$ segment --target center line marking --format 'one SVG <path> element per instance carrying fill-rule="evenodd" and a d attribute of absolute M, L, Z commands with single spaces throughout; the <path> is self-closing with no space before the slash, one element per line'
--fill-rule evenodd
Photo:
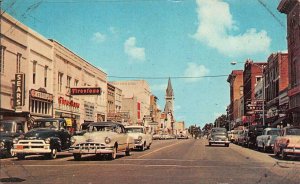
<path fill-rule="evenodd" d="M 136 158 L 141 158 L 148 155 L 155 153 L 161 150 L 169 147 L 174 146 L 181 143 L 184 143 L 180 141 L 180 142 L 166 146 L 153 151 L 146 154 L 142 155 Z"/>

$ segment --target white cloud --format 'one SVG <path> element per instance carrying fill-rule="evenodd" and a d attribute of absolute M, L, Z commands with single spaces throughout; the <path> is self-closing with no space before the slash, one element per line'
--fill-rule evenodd
<path fill-rule="evenodd" d="M 101 43 L 105 41 L 106 39 L 106 35 L 103 34 L 99 32 L 97 32 L 93 34 L 92 40 L 98 43 Z"/>
<path fill-rule="evenodd" d="M 136 46 L 136 39 L 135 37 L 131 37 L 127 39 L 124 44 L 124 50 L 127 55 L 132 58 L 136 60 L 143 61 L 145 60 L 145 50 L 144 48 L 140 48 Z"/>
<path fill-rule="evenodd" d="M 118 32 L 117 28 L 116 28 L 112 26 L 110 26 L 109 29 L 110 33 L 115 34 L 119 33 Z"/>
<path fill-rule="evenodd" d="M 159 92 L 157 91 L 162 91 L 166 90 L 167 86 L 167 84 L 155 84 L 151 85 L 151 90 L 154 91 Z"/>
<path fill-rule="evenodd" d="M 209 70 L 203 65 L 198 65 L 195 63 L 188 63 L 188 65 L 184 72 L 184 77 L 190 77 L 192 78 L 187 78 L 186 81 L 189 82 L 196 82 L 200 80 L 201 78 L 202 77 L 208 74 L 209 72 Z"/>
<path fill-rule="evenodd" d="M 246 32 L 236 35 L 232 35 L 228 32 L 239 30 L 235 23 L 230 12 L 229 4 L 220 0 L 197 0 L 197 4 L 198 6 L 197 10 L 198 16 L 198 27 L 196 33 L 192 37 L 199 41 L 205 43 L 209 46 L 216 49 L 221 53 L 228 56 L 241 56 L 245 54 L 249 55 L 257 53 L 268 53 L 271 41 L 265 30 L 258 31 L 254 28 L 249 28 Z"/>

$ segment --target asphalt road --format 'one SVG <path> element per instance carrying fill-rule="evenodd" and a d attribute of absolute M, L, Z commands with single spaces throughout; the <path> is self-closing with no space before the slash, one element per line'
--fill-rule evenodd
<path fill-rule="evenodd" d="M 8 182 L 12 183 L 80 183 L 95 184 L 99 183 L 103 184 L 107 183 L 138 184 L 183 184 L 188 183 L 193 184 L 204 183 L 225 184 L 270 183 L 279 184 L 300 183 L 300 161 L 296 158 L 286 161 L 278 160 L 274 158 L 272 154 L 263 153 L 245 148 L 232 144 L 229 147 L 217 146 L 208 147 L 206 139 L 190 139 L 188 140 L 167 140 L 155 141 L 149 150 L 143 152 L 139 151 L 135 151 L 131 152 L 131 156 L 126 156 L 122 153 L 118 154 L 117 160 L 110 161 L 94 156 L 86 156 L 80 161 L 75 161 L 71 155 L 67 153 L 60 153 L 57 159 L 53 160 L 46 160 L 41 156 L 34 156 L 26 157 L 26 160 L 19 161 L 15 158 L 0 159 L 1 167 L 0 183 L 4 183 Z"/>

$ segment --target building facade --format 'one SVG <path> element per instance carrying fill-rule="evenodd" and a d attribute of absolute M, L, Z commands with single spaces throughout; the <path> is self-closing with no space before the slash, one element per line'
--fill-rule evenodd
<path fill-rule="evenodd" d="M 145 124 L 144 119 L 150 117 L 150 98 L 152 94 L 151 93 L 150 87 L 147 81 L 143 80 L 131 80 L 129 81 L 115 81 L 111 82 L 111 84 L 118 88 L 122 90 L 123 100 L 122 104 L 122 108 L 124 112 L 130 112 L 130 120 L 132 124 Z"/>
<path fill-rule="evenodd" d="M 286 116 L 288 108 L 288 98 L 287 94 L 288 80 L 288 53 L 274 53 L 269 56 L 267 63 L 268 63 L 264 69 L 265 89 L 265 101 L 266 117 L 266 121 L 271 125 L 276 126 L 284 120 L 288 116 Z"/>
<path fill-rule="evenodd" d="M 54 110 L 54 116 L 57 117 L 66 118 L 68 126 L 75 126 L 78 128 L 83 122 L 105 121 L 107 112 L 107 74 L 99 69 L 95 67 L 79 56 L 56 41 L 52 40 L 54 48 L 54 68 L 53 72 Z M 101 89 L 101 95 L 71 95 L 71 89 L 74 88 L 92 88 L 97 87 Z"/>
<path fill-rule="evenodd" d="M 267 63 L 255 63 L 251 60 L 247 60 L 245 63 L 244 67 L 243 78 L 243 82 L 244 108 L 244 112 L 243 123 L 247 125 L 260 124 L 262 124 L 262 119 L 263 119 L 262 115 L 263 105 L 263 100 L 257 100 L 255 97 L 255 87 L 260 80 L 262 80 L 263 72 L 263 70 Z"/>
<path fill-rule="evenodd" d="M 292 120 L 291 124 L 296 125 L 300 125 L 300 0 L 281 0 L 280 5 L 279 3 L 278 10 L 282 13 L 287 14 L 287 37 L 288 51 L 289 81 L 288 94 L 289 98 L 289 111 L 292 116 Z"/>
<path fill-rule="evenodd" d="M 53 115 L 53 66 L 53 44 L 48 40 L 39 34 L 22 24 L 6 13 L 1 12 L 1 32 L 0 61 L 1 83 L 0 100 L 1 106 L 0 115 L 1 115 L 0 119 L 20 119 L 24 121 L 29 121 L 33 118 L 52 117 Z"/>
<path fill-rule="evenodd" d="M 229 76 L 228 75 L 227 81 L 230 85 L 230 104 L 227 111 L 228 113 L 228 120 L 230 121 L 231 127 L 236 126 L 234 125 L 240 122 L 241 122 L 241 117 L 242 117 L 240 108 L 241 108 L 240 100 L 243 95 L 243 70 L 233 70 Z"/>

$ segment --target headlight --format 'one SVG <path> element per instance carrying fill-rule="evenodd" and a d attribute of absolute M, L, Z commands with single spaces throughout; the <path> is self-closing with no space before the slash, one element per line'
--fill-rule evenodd
<path fill-rule="evenodd" d="M 16 139 L 13 139 L 13 143 L 16 144 L 18 143 L 18 138 L 14 138 Z"/>
<path fill-rule="evenodd" d="M 4 148 L 5 143 L 4 142 L 0 142 L 0 148 Z"/>
<path fill-rule="evenodd" d="M 107 137 L 105 139 L 105 143 L 108 144 L 111 142 L 111 139 Z"/>
<path fill-rule="evenodd" d="M 142 136 L 138 136 L 138 140 L 142 140 Z"/>
<path fill-rule="evenodd" d="M 52 140 L 50 138 L 46 138 L 45 141 L 46 144 L 50 144 L 50 140 Z"/>
<path fill-rule="evenodd" d="M 77 140 L 73 137 L 71 137 L 71 140 L 70 140 L 73 145 L 76 141 Z"/>

